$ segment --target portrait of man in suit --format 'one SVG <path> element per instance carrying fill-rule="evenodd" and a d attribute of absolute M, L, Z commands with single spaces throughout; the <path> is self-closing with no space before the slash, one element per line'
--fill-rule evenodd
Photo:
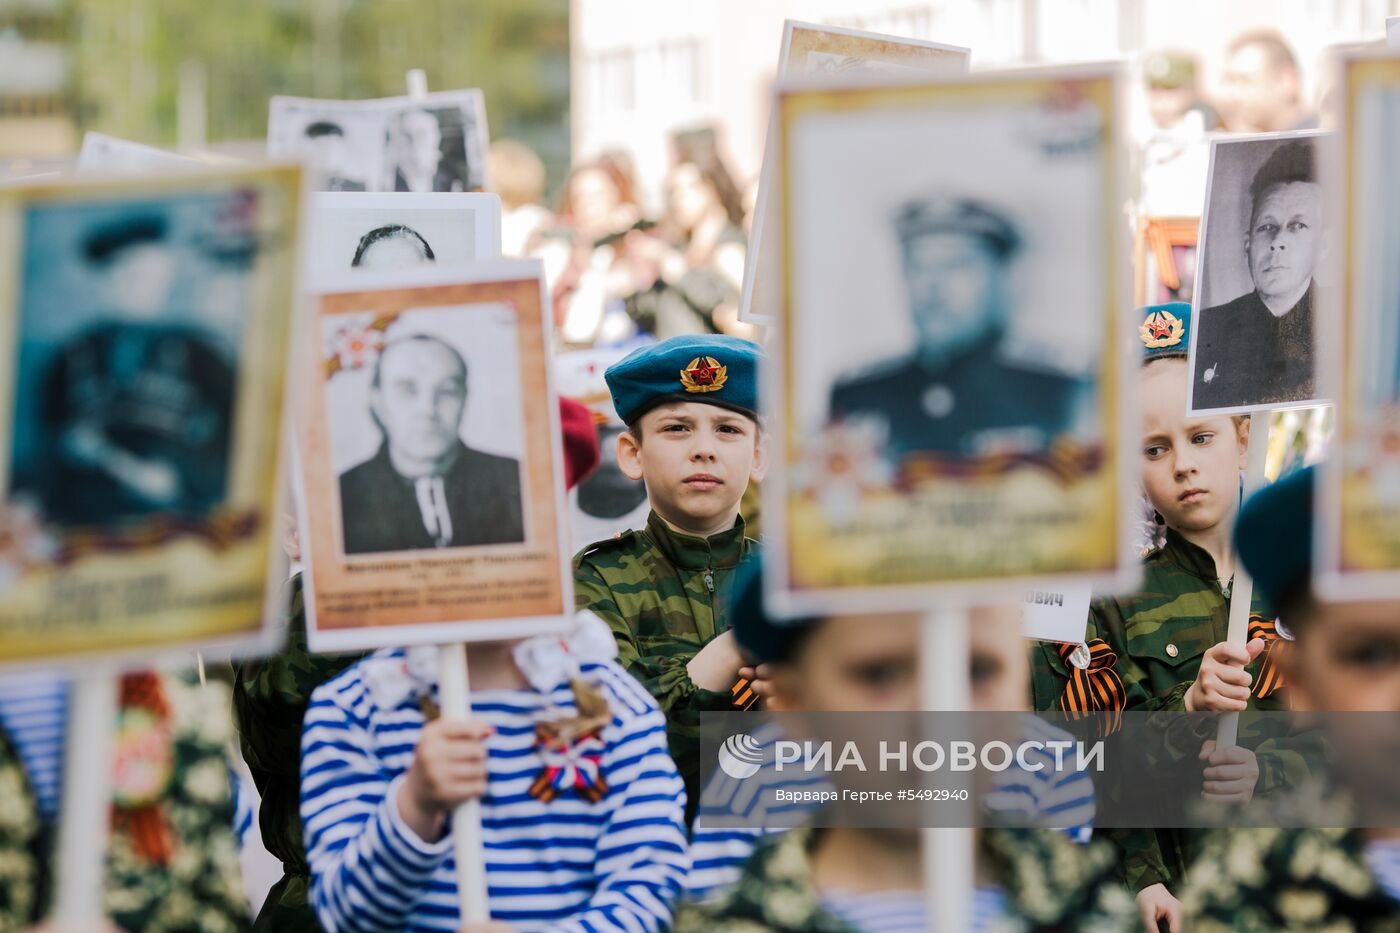
<path fill-rule="evenodd" d="M 519 460 L 471 448 L 460 435 L 470 399 L 467 363 L 455 348 L 435 336 L 421 334 L 389 340 L 375 360 L 369 392 L 370 414 L 382 437 L 375 455 L 343 472 L 339 479 L 345 552 L 350 555 L 420 549 L 519 543 L 525 541 Z"/>

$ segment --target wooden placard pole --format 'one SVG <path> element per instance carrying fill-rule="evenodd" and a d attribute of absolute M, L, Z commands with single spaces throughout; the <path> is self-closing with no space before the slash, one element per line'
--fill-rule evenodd
<path fill-rule="evenodd" d="M 1251 418 L 1250 437 L 1241 494 L 1242 502 L 1265 484 L 1265 469 L 1273 411 L 1255 413 Z M 1248 642 L 1248 626 L 1253 595 L 1253 582 L 1236 555 L 1231 593 L 1227 640 L 1230 644 L 1244 647 Z M 1239 713 L 1226 713 L 1219 721 L 1216 740 L 1217 748 L 1231 747 L 1237 744 L 1239 719 Z"/>
<path fill-rule="evenodd" d="M 460 916 L 461 923 L 484 923 L 490 919 L 480 801 L 474 798 L 461 804 L 452 813 L 451 820 Z M 439 699 L 440 715 L 445 719 L 467 719 L 471 716 L 470 689 L 465 643 L 439 646 Z M 428 92 L 426 73 L 421 69 L 412 69 L 406 73 L 407 94 L 412 98 L 423 98 Z"/>
<path fill-rule="evenodd" d="M 100 662 L 73 668 L 66 732 L 57 859 L 58 873 L 53 916 L 58 930 L 97 930 L 106 928 L 104 905 L 106 856 L 110 834 L 110 811 L 112 796 L 113 741 L 117 712 L 117 674 L 113 667 Z"/>
<path fill-rule="evenodd" d="M 969 656 L 970 613 L 963 607 L 945 607 L 930 612 L 923 617 L 920 636 L 920 681 L 921 709 L 934 712 L 956 712 L 970 709 Z M 971 898 L 974 881 L 974 830 L 969 827 L 924 828 L 922 835 L 924 891 L 928 924 L 931 929 L 944 931 L 969 930 Z"/>
<path fill-rule="evenodd" d="M 461 923 L 482 923 L 489 920 L 489 904 L 479 799 L 471 799 L 461 804 L 453 811 L 451 820 Z M 467 719 L 471 714 L 466 646 L 460 643 L 440 647 L 439 690 L 440 715 L 445 719 Z"/>

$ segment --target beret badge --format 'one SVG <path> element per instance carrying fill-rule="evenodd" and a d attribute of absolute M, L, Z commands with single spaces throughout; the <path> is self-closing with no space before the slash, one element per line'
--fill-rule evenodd
<path fill-rule="evenodd" d="M 1182 342 L 1186 326 L 1181 319 L 1168 310 L 1159 310 L 1145 319 L 1139 330 L 1140 337 L 1145 348 L 1150 349 L 1161 349 L 1177 346 Z"/>
<path fill-rule="evenodd" d="M 680 382 L 687 393 L 706 393 L 718 391 L 723 388 L 727 380 L 727 368 L 719 363 L 715 358 L 706 356 L 693 359 L 686 368 L 680 371 Z"/>

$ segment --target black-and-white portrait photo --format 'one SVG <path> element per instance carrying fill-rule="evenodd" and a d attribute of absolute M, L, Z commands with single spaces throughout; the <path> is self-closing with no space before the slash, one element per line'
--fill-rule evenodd
<path fill-rule="evenodd" d="M 831 392 L 830 409 L 833 420 L 865 419 L 877 424 L 894 459 L 918 452 L 974 456 L 1009 450 L 1037 450 L 1071 430 L 1085 391 L 1082 380 L 1032 361 L 1018 362 L 1001 352 L 1009 338 L 1015 299 L 1014 274 L 1023 246 L 1012 209 L 970 197 L 941 196 L 907 201 L 892 217 L 890 238 L 896 241 L 907 296 L 906 311 L 914 329 L 911 349 L 838 378 Z"/>
<path fill-rule="evenodd" d="M 1314 404 L 1318 396 L 1315 371 L 1315 309 L 1319 303 L 1317 274 L 1322 268 L 1331 239 L 1317 164 L 1321 135 L 1307 133 L 1215 141 L 1213 146 L 1209 187 L 1203 221 L 1193 346 L 1192 410 L 1234 411 Z"/>
<path fill-rule="evenodd" d="M 372 191 L 425 193 L 482 191 L 485 187 L 487 136 L 484 100 L 479 90 L 443 91 L 417 98 L 402 97 L 352 101 L 275 97 L 270 104 L 268 142 L 270 156 L 304 158 L 313 173 L 313 190 L 336 192 Z"/>
<path fill-rule="evenodd" d="M 407 269 L 424 265 L 455 266 L 499 257 L 500 201 L 496 195 L 479 193 L 451 195 L 321 193 L 312 198 L 309 267 L 315 282 L 334 281 L 347 269 Z"/>
<path fill-rule="evenodd" d="M 133 203 L 92 200 L 47 205 L 28 214 L 20 306 L 21 332 L 9 494 L 36 504 L 45 522 L 65 527 L 122 525 L 163 515 L 196 522 L 225 500 L 228 492 L 239 344 L 251 294 L 250 275 L 258 241 L 252 222 L 257 209 L 244 193 L 195 191 Z"/>
<path fill-rule="evenodd" d="M 793 314 L 791 355 L 802 362 L 788 376 L 798 430 L 818 448 L 827 431 L 835 429 L 896 471 L 912 457 L 939 460 L 1040 456 L 1059 440 L 1090 447 L 1102 440 L 1096 368 L 1104 343 L 1101 321 L 1114 281 L 1105 266 L 1113 252 L 1100 222 L 1106 190 L 1096 145 L 1102 122 L 1093 105 L 1052 114 L 1029 102 L 1023 110 L 948 109 L 910 122 L 829 113 L 807 120 L 794 144 L 802 152 L 787 183 L 792 193 L 788 218 Z"/>
<path fill-rule="evenodd" d="M 644 526 L 650 508 L 644 481 L 631 479 L 623 473 L 618 461 L 618 437 L 628 429 L 616 414 L 604 375 L 605 371 L 635 349 L 635 343 L 617 347 L 595 347 L 569 351 L 556 356 L 553 361 L 555 387 L 559 394 L 587 405 L 593 412 L 598 431 L 601 457 L 599 465 L 568 493 L 569 526 L 575 551 L 629 529 Z"/>
<path fill-rule="evenodd" d="M 327 320 L 328 353 L 339 366 L 327 382 L 333 460 L 338 474 L 344 550 L 347 555 L 516 543 L 525 541 L 521 465 L 523 445 L 513 313 L 507 307 L 473 314 L 450 308 L 407 311 L 381 331 L 371 319 L 344 314 Z"/>

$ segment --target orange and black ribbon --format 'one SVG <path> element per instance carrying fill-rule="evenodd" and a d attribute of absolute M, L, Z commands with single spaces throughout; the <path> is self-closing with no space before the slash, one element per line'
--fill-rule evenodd
<path fill-rule="evenodd" d="M 1074 720 L 1094 712 L 1108 713 L 1106 727 L 1101 730 L 1104 735 L 1117 731 L 1126 702 L 1126 690 L 1115 669 L 1116 655 L 1102 639 L 1095 639 L 1086 645 L 1091 658 L 1086 668 L 1080 668 L 1071 663 L 1071 657 L 1079 646 L 1071 644 L 1060 645 L 1057 650 L 1068 672 L 1068 681 L 1060 701 L 1060 708 Z"/>
<path fill-rule="evenodd" d="M 1252 641 L 1257 638 L 1264 638 L 1265 646 L 1259 658 L 1259 671 L 1253 686 L 1253 695 L 1261 699 L 1268 697 L 1284 685 L 1284 679 L 1276 661 L 1275 652 L 1281 649 L 1282 638 L 1277 632 L 1275 620 L 1267 619 L 1257 615 L 1251 615 L 1247 630 L 1247 641 Z"/>
<path fill-rule="evenodd" d="M 750 681 L 745 678 L 739 678 L 731 688 L 732 706 L 737 710 L 746 711 L 754 707 L 760 700 L 759 694 L 754 690 Z"/>

